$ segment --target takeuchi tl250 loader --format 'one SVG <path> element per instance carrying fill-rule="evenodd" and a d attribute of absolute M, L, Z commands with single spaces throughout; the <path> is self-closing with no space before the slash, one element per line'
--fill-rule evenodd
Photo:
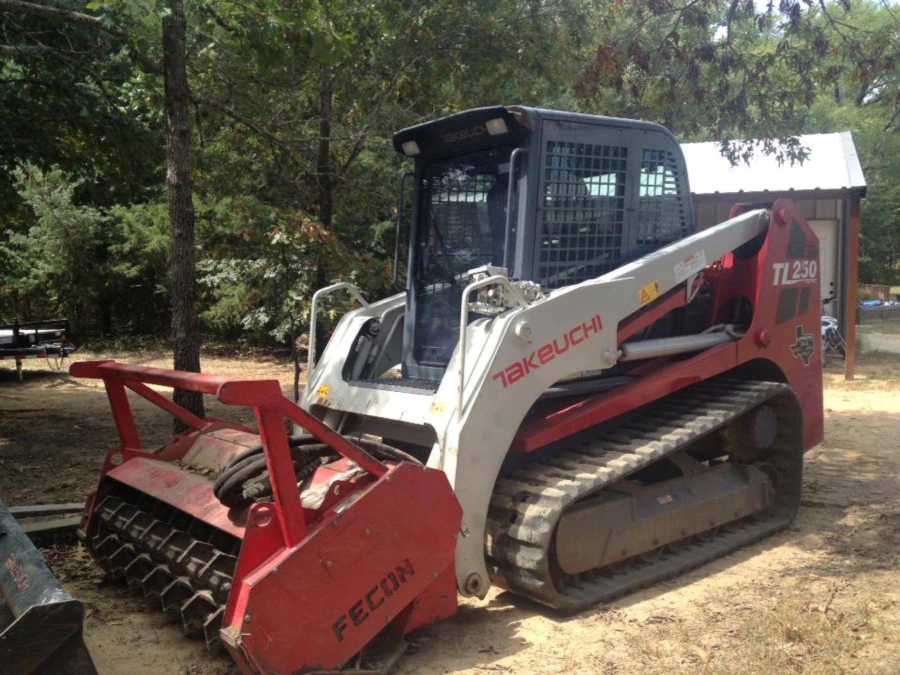
<path fill-rule="evenodd" d="M 110 452 L 84 522 L 84 544 L 108 573 L 153 598 L 192 632 L 224 646 L 246 674 L 381 670 L 394 663 L 410 630 L 454 615 L 458 595 L 483 597 L 494 584 L 554 610 L 573 613 L 688 570 L 786 527 L 799 509 L 803 453 L 821 440 L 823 431 L 818 240 L 791 202 L 733 208 L 729 221 L 695 232 L 688 178 L 680 146 L 666 128 L 642 122 L 520 107 L 489 107 L 464 112 L 397 132 L 393 146 L 415 162 L 404 187 L 412 193 L 412 216 L 398 224 L 398 238 L 409 229 L 407 291 L 370 304 L 348 283 L 321 289 L 312 300 L 313 321 L 324 294 L 349 291 L 362 306 L 342 317 L 318 361 L 311 344 L 307 386 L 299 407 L 283 396 L 278 382 L 235 379 L 98 362 L 75 363 L 73 375 L 104 379 L 122 445 Z M 147 385 L 179 387 L 214 395 L 224 403 L 254 408 L 258 430 L 190 415 Z M 193 428 L 154 452 L 141 448 L 126 389 L 167 410 Z"/>

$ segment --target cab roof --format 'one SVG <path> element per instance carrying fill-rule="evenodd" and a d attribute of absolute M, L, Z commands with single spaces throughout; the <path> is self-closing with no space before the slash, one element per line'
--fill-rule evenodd
<path fill-rule="evenodd" d="M 396 151 L 411 157 L 424 156 L 457 155 L 483 147 L 501 145 L 504 141 L 521 146 L 532 131 L 539 130 L 544 121 L 602 126 L 640 131 L 653 131 L 660 132 L 676 140 L 669 130 L 657 123 L 581 113 L 517 106 L 502 106 L 498 105 L 471 109 L 409 127 L 395 133 L 393 137 L 393 145 Z M 508 134 L 510 138 L 500 138 Z"/>

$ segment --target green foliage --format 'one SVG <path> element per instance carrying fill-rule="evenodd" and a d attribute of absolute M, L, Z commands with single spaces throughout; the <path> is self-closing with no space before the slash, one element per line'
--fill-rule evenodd
<path fill-rule="evenodd" d="M 147 334 L 161 336 L 168 334 L 171 289 L 170 266 L 170 248 L 171 244 L 167 205 L 162 199 L 138 204 L 114 206 L 107 210 L 110 223 L 108 253 L 110 259 L 108 289 L 111 298 L 113 317 L 112 332 L 126 335 Z"/>
<path fill-rule="evenodd" d="M 6 275 L 13 306 L 5 310 L 22 308 L 27 316 L 29 307 L 54 314 L 61 312 L 71 317 L 76 323 L 88 316 L 97 302 L 106 268 L 98 259 L 98 249 L 102 246 L 104 218 L 98 209 L 73 203 L 73 194 L 82 181 L 73 181 L 57 166 L 45 172 L 30 163 L 14 168 L 12 175 L 18 194 L 34 215 L 33 223 L 25 233 L 9 231 L 7 241 L 0 250 L 7 263 Z"/>
<path fill-rule="evenodd" d="M 383 246 L 376 240 L 362 252 L 351 250 L 335 235 L 314 221 L 300 215 L 285 215 L 258 203 L 240 205 L 239 211 L 254 214 L 252 219 L 241 218 L 244 225 L 253 222 L 250 228 L 243 226 L 234 233 L 241 239 L 232 256 L 223 255 L 200 262 L 200 282 L 209 292 L 209 303 L 201 319 L 218 334 L 258 341 L 274 339 L 282 343 L 308 326 L 311 296 L 322 282 L 328 284 L 338 280 L 350 281 L 377 295 L 384 295 L 390 288 L 390 270 L 383 262 Z M 324 317 L 326 326 L 332 325 L 349 304 L 335 304 Z M 221 212 L 221 204 L 211 210 Z"/>
<path fill-rule="evenodd" d="M 32 319 L 61 315 L 71 318 L 75 332 L 84 337 L 99 333 L 107 335 L 114 331 L 162 334 L 167 329 L 169 296 L 169 233 L 165 204 L 153 203 L 99 209 L 78 203 L 77 194 L 85 184 L 85 179 L 76 179 L 56 166 L 46 171 L 32 164 L 23 164 L 12 171 L 15 186 L 23 202 L 33 213 L 32 225 L 24 232 L 7 230 L 5 241 L 0 241 L 0 258 L 3 262 L 5 283 L 0 299 L 0 317 Z"/>
<path fill-rule="evenodd" d="M 825 56 L 821 68 L 825 73 L 819 95 L 809 110 L 805 130 L 815 132 L 851 130 L 867 182 L 867 196 L 862 205 L 860 241 L 859 278 L 862 283 L 900 284 L 900 141 L 898 122 L 900 118 L 900 48 L 895 38 L 898 27 L 898 16 L 892 7 L 866 2 L 854 6 L 852 12 L 838 4 L 828 6 L 830 17 L 835 23 L 832 48 Z"/>
<path fill-rule="evenodd" d="M 91 28 L 74 25 L 49 25 L 34 17 L 5 12 L 0 15 L 3 34 L 21 48 L 40 50 L 4 56 L 0 64 L 0 116 L 3 120 L 3 132 L 0 136 L 0 209 L 3 219 L 26 214 L 10 178 L 15 164 L 29 161 L 44 167 L 55 165 L 88 179 L 79 191 L 97 207 L 143 198 L 146 185 L 160 182 L 165 143 L 163 120 L 157 104 L 156 80 L 140 73 L 125 50 Z M 83 9 L 80 2 L 53 3 L 72 10 Z"/>
<path fill-rule="evenodd" d="M 214 0 L 188 4 L 188 67 L 194 124 L 193 173 L 203 330 L 219 339 L 282 343 L 308 326 L 308 303 L 315 288 L 341 279 L 355 282 L 370 299 L 390 294 L 398 179 L 408 167 L 390 145 L 393 130 L 479 104 L 520 103 L 660 121 L 687 140 L 718 140 L 735 161 L 750 151 L 774 152 L 786 160 L 804 157 L 793 134 L 851 129 L 870 185 L 862 216 L 861 279 L 891 283 L 900 279 L 900 177 L 898 20 L 892 7 L 870 2 L 755 3 L 720 0 L 440 0 L 424 3 L 408 0 L 255 0 L 252 4 Z M 170 239 L 165 190 L 165 120 L 162 109 L 160 25 L 164 5 L 148 0 L 54 0 L 53 6 L 94 16 L 105 29 L 9 11 L 0 16 L 4 46 L 0 63 L 0 167 L 0 317 L 27 319 L 68 312 L 84 335 L 166 335 L 170 319 Z M 350 305 L 338 295 L 326 307 L 330 321 Z M 739 138 L 762 138 L 758 147 L 728 141 Z"/>
<path fill-rule="evenodd" d="M 896 181 L 897 173 L 883 177 L 879 176 L 868 186 L 869 196 L 865 201 L 861 217 L 859 276 L 861 282 L 891 285 L 900 284 L 900 186 Z"/>

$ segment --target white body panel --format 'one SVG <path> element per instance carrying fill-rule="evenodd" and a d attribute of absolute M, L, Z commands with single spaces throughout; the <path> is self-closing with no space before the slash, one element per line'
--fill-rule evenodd
<path fill-rule="evenodd" d="M 683 284 L 689 293 L 692 281 L 703 268 L 765 231 L 768 223 L 767 212 L 759 210 L 739 216 L 623 266 L 599 278 L 551 292 L 528 306 L 515 306 L 494 318 L 474 321 L 467 328 L 463 409 L 458 409 L 459 361 L 455 352 L 434 395 L 358 386 L 341 377 L 345 359 L 365 321 L 403 305 L 406 296 L 398 295 L 343 316 L 308 384 L 302 406 L 327 408 L 326 422 L 338 428 L 343 412 L 431 427 L 436 440 L 427 464 L 445 471 L 463 508 L 463 531 L 458 539 L 455 559 L 458 587 L 464 594 L 484 596 L 489 587 L 484 555 L 484 531 L 489 501 L 501 464 L 527 412 L 544 391 L 561 380 L 585 371 L 600 371 L 613 365 L 619 323 L 648 303 L 641 291 L 654 284 L 657 296 Z M 524 321 L 531 328 L 528 341 L 517 336 L 516 327 Z M 466 580 L 477 579 L 477 589 L 466 585 Z"/>

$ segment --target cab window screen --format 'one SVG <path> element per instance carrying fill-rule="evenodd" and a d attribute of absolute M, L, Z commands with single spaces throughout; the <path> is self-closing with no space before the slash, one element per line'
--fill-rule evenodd
<path fill-rule="evenodd" d="M 625 190 L 628 156 L 628 147 L 556 141 L 547 141 L 543 172 L 544 194 L 538 246 L 538 280 L 544 288 L 555 288 L 569 285 L 599 276 L 615 268 L 621 259 L 623 229 L 625 217 Z"/>
<path fill-rule="evenodd" d="M 681 187 L 682 177 L 675 154 L 670 151 L 651 149 L 643 149 L 640 173 L 638 204 L 638 223 L 637 246 L 642 247 L 658 247 L 678 240 L 688 235 L 689 231 Z"/>

